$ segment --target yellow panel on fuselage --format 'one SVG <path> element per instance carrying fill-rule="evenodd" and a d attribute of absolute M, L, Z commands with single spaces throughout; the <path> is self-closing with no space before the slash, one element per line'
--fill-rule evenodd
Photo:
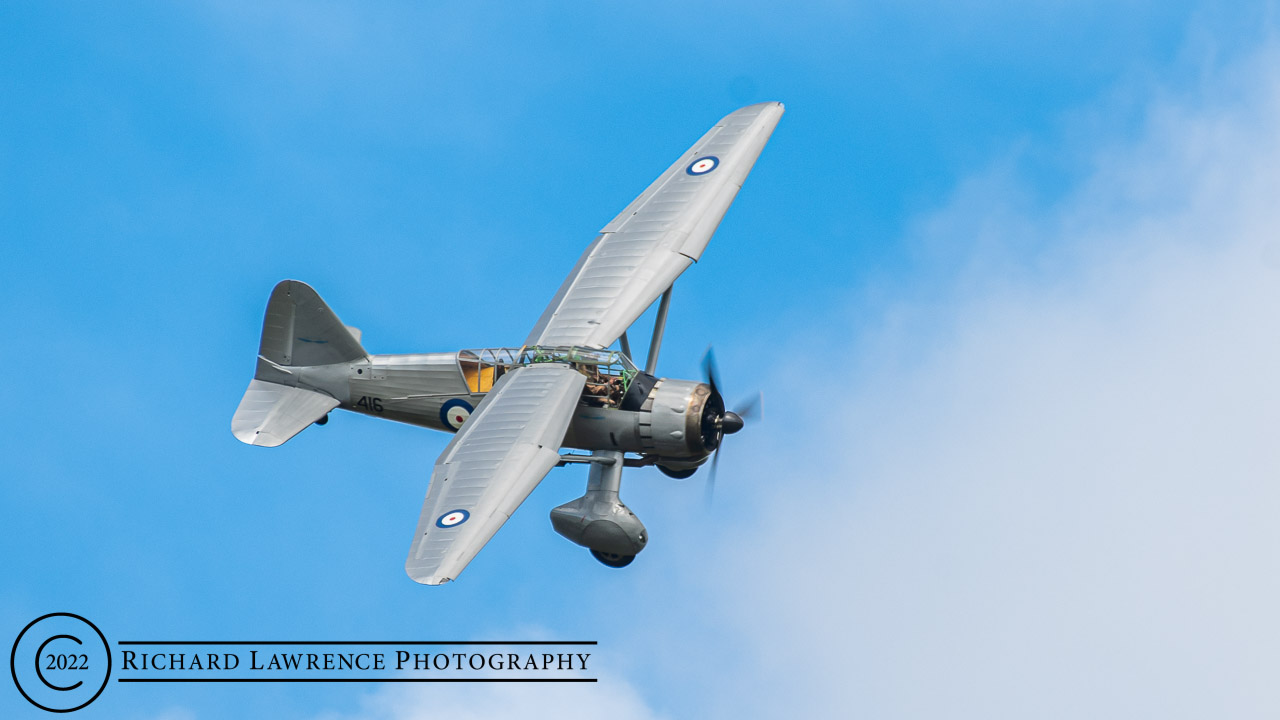
<path fill-rule="evenodd" d="M 462 360 L 460 364 L 467 386 L 472 393 L 486 393 L 491 390 L 495 379 L 495 366 L 488 365 L 481 367 L 478 363 Z"/>

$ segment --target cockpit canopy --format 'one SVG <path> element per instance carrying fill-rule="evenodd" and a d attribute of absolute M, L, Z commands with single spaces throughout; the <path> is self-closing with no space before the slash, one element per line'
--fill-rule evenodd
<path fill-rule="evenodd" d="M 618 351 L 574 346 L 527 346 L 519 348 L 494 348 L 461 350 L 458 354 L 458 365 L 472 393 L 488 392 L 496 381 L 506 372 L 516 367 L 540 363 L 560 363 L 569 365 L 587 377 L 585 396 L 598 396 L 608 404 L 614 404 L 624 395 L 634 379 L 640 372 L 627 356 Z"/>

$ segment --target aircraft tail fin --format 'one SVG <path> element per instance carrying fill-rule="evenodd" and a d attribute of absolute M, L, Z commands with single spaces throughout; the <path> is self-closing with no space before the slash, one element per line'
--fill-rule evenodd
<path fill-rule="evenodd" d="M 368 357 L 359 340 L 361 331 L 344 325 L 311 287 L 299 281 L 285 280 L 278 284 L 271 293 L 264 321 L 256 373 L 232 419 L 232 431 L 236 438 L 248 444 L 270 447 L 281 445 L 314 422 L 322 422 L 328 413 L 340 404 L 333 395 L 300 382 L 301 368 L 339 364 Z"/>
<path fill-rule="evenodd" d="M 325 365 L 349 361 L 368 356 L 359 341 L 359 331 L 343 325 L 336 315 L 310 286 L 299 281 L 285 280 L 276 285 L 269 299 L 261 339 L 259 355 L 271 363 L 284 367 Z"/>

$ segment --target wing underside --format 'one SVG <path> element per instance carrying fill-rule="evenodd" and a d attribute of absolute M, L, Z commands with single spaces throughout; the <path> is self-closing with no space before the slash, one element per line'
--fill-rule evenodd
<path fill-rule="evenodd" d="M 625 331 L 701 254 L 769 138 L 783 112 L 782 103 L 770 102 L 745 107 L 723 118 L 602 230 L 594 242 L 588 247 L 526 340 L 527 345 L 570 345 L 607 347 Z"/>
<path fill-rule="evenodd" d="M 436 462 L 406 565 L 406 572 L 417 582 L 434 585 L 455 579 L 549 471 L 559 462 L 559 449 L 585 383 L 585 376 L 563 364 L 546 364 L 517 368 L 504 375 L 485 397 Z"/>
<path fill-rule="evenodd" d="M 764 103 L 743 108 L 723 118 L 605 227 L 581 257 L 526 340 L 527 345 L 608 347 L 700 256 L 784 112 L 781 103 Z M 549 363 L 516 368 L 500 378 L 436 462 L 405 568 L 417 583 L 440 584 L 455 579 L 559 460 L 559 449 L 584 386 L 585 376 L 567 365 Z"/>

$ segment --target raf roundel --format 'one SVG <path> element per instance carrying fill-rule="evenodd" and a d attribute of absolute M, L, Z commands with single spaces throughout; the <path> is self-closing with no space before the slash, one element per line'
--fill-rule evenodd
<path fill-rule="evenodd" d="M 436 525 L 441 528 L 448 528 L 457 526 L 467 521 L 470 515 L 468 511 L 463 509 L 457 509 L 448 512 L 440 516 L 436 521 Z"/>
<path fill-rule="evenodd" d="M 694 176 L 704 175 L 712 171 L 718 166 L 719 162 L 718 158 L 714 156 L 706 156 L 691 163 L 686 170 L 687 174 Z"/>
<path fill-rule="evenodd" d="M 473 408 L 470 404 L 463 400 L 455 398 L 444 403 L 441 408 L 440 417 L 441 421 L 447 426 L 456 430 L 461 428 L 463 424 L 471 415 Z"/>

